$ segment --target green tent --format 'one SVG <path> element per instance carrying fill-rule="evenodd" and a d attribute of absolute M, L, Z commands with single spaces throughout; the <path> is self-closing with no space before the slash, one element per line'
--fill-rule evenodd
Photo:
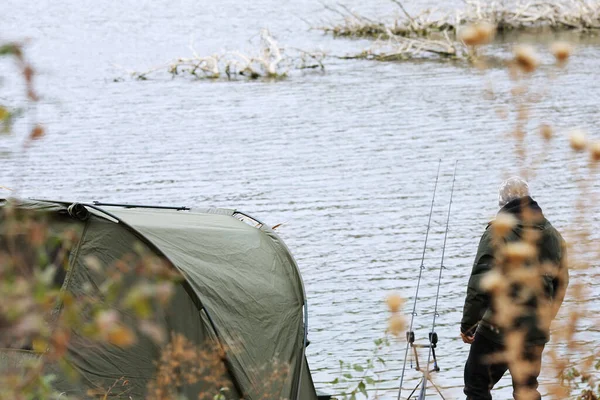
<path fill-rule="evenodd" d="M 84 204 L 53 201 L 12 201 L 20 211 L 44 214 L 49 228 L 59 230 L 67 226 L 75 226 L 77 239 L 68 256 L 68 269 L 61 282 L 61 290 L 77 294 L 101 286 L 105 277 L 101 268 L 90 268 L 86 260 L 92 257 L 103 267 L 107 267 L 133 252 L 148 252 L 168 262 L 184 278 L 177 285 L 169 303 L 156 313 L 160 325 L 166 332 L 182 334 L 189 342 L 209 350 L 217 346 L 225 352 L 211 368 L 220 370 L 218 379 L 192 380 L 182 385 L 180 393 L 190 400 L 206 394 L 214 395 L 220 391 L 228 399 L 291 399 L 312 400 L 317 398 L 305 355 L 307 326 L 306 298 L 300 273 L 292 255 L 281 239 L 268 227 L 249 216 L 236 210 L 216 209 L 191 210 L 185 207 L 153 207 L 94 203 Z M 75 379 L 58 374 L 57 387 L 68 395 L 89 396 L 90 389 L 105 390 L 119 382 L 127 382 L 126 390 L 121 391 L 125 398 L 141 399 L 148 395 L 148 383 L 155 378 L 163 349 L 160 344 L 143 335 L 133 346 L 120 346 L 108 343 L 91 346 L 81 345 L 86 342 L 74 331 L 66 355 L 66 361 L 75 373 Z M 14 367 L 28 358 L 38 356 L 31 351 L 20 348 L 0 350 L 0 369 Z M 115 389 L 109 398 L 118 397 Z M 5 207 L 8 201 L 0 201 L 0 206 Z"/>

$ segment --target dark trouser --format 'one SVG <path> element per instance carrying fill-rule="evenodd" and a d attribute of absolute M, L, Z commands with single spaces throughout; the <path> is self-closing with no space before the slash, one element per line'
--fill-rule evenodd
<path fill-rule="evenodd" d="M 544 345 L 528 346 L 524 349 L 522 357 L 530 367 L 523 376 L 519 376 L 519 371 L 512 371 L 512 368 L 519 368 L 523 370 L 522 365 L 513 365 L 502 362 L 491 364 L 487 357 L 505 351 L 504 346 L 491 341 L 477 332 L 474 341 L 471 345 L 469 356 L 465 366 L 464 379 L 465 384 L 464 392 L 467 396 L 467 400 L 492 400 L 490 391 L 501 378 L 507 370 L 511 370 L 511 374 L 513 378 L 513 397 L 518 400 L 527 400 L 542 399 L 538 391 L 538 383 L 537 379 L 541 368 L 541 357 Z"/>

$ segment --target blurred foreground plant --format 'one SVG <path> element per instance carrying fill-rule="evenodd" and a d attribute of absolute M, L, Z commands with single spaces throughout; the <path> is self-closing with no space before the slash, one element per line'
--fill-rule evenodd
<path fill-rule="evenodd" d="M 3 203 L 0 213 L 0 281 L 0 346 L 2 350 L 2 378 L 0 382 L 0 398 L 48 398 L 59 395 L 52 390 L 54 374 L 74 377 L 74 372 L 66 357 L 71 346 L 92 349 L 97 345 L 108 344 L 122 348 L 133 346 L 142 334 L 159 343 L 163 343 L 166 334 L 154 320 L 154 310 L 168 303 L 180 276 L 162 260 L 153 255 L 145 253 L 141 247 L 133 250 L 111 265 L 106 265 L 91 257 L 85 261 L 90 273 L 103 277 L 100 285 L 85 284 L 74 291 L 65 289 L 71 277 L 73 267 L 70 263 L 76 250 L 84 229 L 82 224 L 50 221 L 50 216 L 39 212 L 28 212 L 9 202 Z M 22 355 L 28 355 L 24 363 L 20 365 Z"/>
<path fill-rule="evenodd" d="M 54 212 L 29 209 L 18 200 L 0 200 L 0 335 L 0 400 L 92 398 L 130 398 L 131 387 L 140 383 L 121 378 L 106 386 L 91 381 L 80 385 L 73 363 L 73 349 L 77 349 L 78 362 L 90 362 L 85 358 L 101 346 L 113 350 L 132 349 L 142 341 L 154 343 L 158 347 L 165 345 L 169 334 L 159 322 L 183 276 L 172 265 L 140 243 L 135 243 L 117 259 L 110 261 L 93 256 L 85 257 L 82 265 L 74 266 L 86 226 L 84 221 Z M 174 335 L 156 365 L 147 365 L 157 369 L 155 380 L 150 383 L 147 394 L 152 398 L 174 398 L 168 394 L 173 392 L 181 380 L 196 382 L 209 379 L 217 385 L 223 369 L 222 348 L 210 350 L 204 343 L 191 344 L 182 337 Z M 24 152 L 30 143 L 44 136 L 44 129 L 35 119 L 34 108 L 40 97 L 34 89 L 34 69 L 26 59 L 22 42 L 0 44 L 0 59 L 14 60 L 25 83 L 24 106 L 16 106 L 18 99 L 4 97 L 0 109 L 0 128 L 3 134 L 12 134 L 16 118 L 29 117 L 31 129 L 22 142 Z M 56 390 L 61 380 L 70 382 L 82 389 L 93 388 L 74 395 Z M 68 285 L 72 280 L 81 279 L 81 275 L 74 276 L 74 269 L 82 271 L 87 280 L 76 285 Z M 226 400 L 231 397 L 206 391 L 203 396 L 211 399 L 216 395 Z M 171 378 L 175 384 L 164 388 Z M 120 371 L 105 371 L 108 376 Z"/>
<path fill-rule="evenodd" d="M 26 110 L 29 110 L 31 118 L 31 113 L 40 99 L 40 97 L 35 88 L 34 81 L 36 73 L 32 65 L 25 56 L 25 43 L 17 42 L 2 43 L 0 40 L 0 62 L 7 62 L 11 60 L 15 63 L 19 74 L 24 83 L 24 105 L 17 105 L 17 99 L 7 104 L 5 99 L 0 102 L 0 135 L 12 135 L 15 120 L 23 115 Z M 35 119 L 30 119 L 27 135 L 23 143 L 23 147 L 27 147 L 31 141 L 36 140 L 44 136 L 46 130 Z"/>
<path fill-rule="evenodd" d="M 567 166 L 572 179 L 576 183 L 577 199 L 573 206 L 574 222 L 565 233 L 569 257 L 567 261 L 568 267 L 576 275 L 569 288 L 568 302 L 562 307 L 561 315 L 567 315 L 553 322 L 552 345 L 546 352 L 551 362 L 543 367 L 552 370 L 556 380 L 546 387 L 549 397 L 559 399 L 570 398 L 593 399 L 599 391 L 595 377 L 599 356 L 596 350 L 576 341 L 577 328 L 582 318 L 590 318 L 588 307 L 592 295 L 581 280 L 583 271 L 598 267 L 597 258 L 598 252 L 592 237 L 594 213 L 600 203 L 593 187 L 597 177 L 599 159 L 596 155 L 597 141 L 590 141 L 584 131 L 576 130 L 566 133 L 573 154 Z M 516 365 L 516 370 L 528 371 L 531 366 L 521 356 L 525 352 L 522 332 L 515 328 L 516 322 L 525 317 L 526 309 L 523 305 L 523 299 L 514 298 L 515 284 L 536 298 L 536 320 L 540 327 L 548 327 L 557 310 L 544 303 L 541 292 L 543 288 L 532 285 L 542 276 L 555 276 L 558 266 L 542 262 L 535 243 L 539 238 L 539 233 L 526 227 L 528 222 L 535 224 L 535 215 L 525 213 L 525 225 L 521 241 L 508 242 L 503 238 L 514 226 L 516 222 L 498 217 L 493 223 L 498 259 L 492 271 L 484 282 L 499 313 L 496 322 L 506 333 L 507 345 L 505 353 L 497 355 L 498 359 L 509 360 Z M 503 119 L 507 119 L 512 111 L 514 118 L 514 125 L 508 137 L 508 144 L 512 141 L 519 174 L 528 179 L 534 177 L 537 169 L 552 168 L 545 165 L 552 141 L 559 136 L 556 129 L 548 123 L 541 123 L 538 129 L 539 137 L 528 135 L 530 116 L 534 107 L 545 95 L 544 91 L 532 87 L 530 78 L 538 73 L 541 58 L 533 47 L 526 45 L 515 45 L 512 60 L 507 63 L 508 76 L 514 84 L 509 93 L 508 109 L 498 114 Z M 560 71 L 565 67 L 573 50 L 570 44 L 556 41 L 549 49 Z M 542 142 L 542 148 L 536 151 L 535 144 Z M 492 100 L 497 98 L 497 94 L 492 90 Z M 524 393 L 525 399 L 534 394 Z M 506 151 L 506 144 L 501 144 L 502 148 Z"/>
<path fill-rule="evenodd" d="M 374 340 L 375 346 L 372 355 L 366 360 L 364 364 L 356 363 L 349 363 L 339 360 L 339 368 L 340 366 L 339 376 L 328 384 L 338 387 L 342 387 L 341 392 L 333 397 L 335 398 L 349 400 L 355 400 L 363 395 L 365 399 L 372 398 L 378 398 L 377 391 L 378 385 L 381 381 L 380 375 L 381 369 L 386 367 L 386 362 L 380 355 L 383 350 L 391 346 L 391 342 L 389 336 Z M 368 392 L 372 392 L 371 397 Z"/>

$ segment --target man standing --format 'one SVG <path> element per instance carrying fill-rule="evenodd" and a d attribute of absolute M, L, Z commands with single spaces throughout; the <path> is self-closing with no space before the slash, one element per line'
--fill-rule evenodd
<path fill-rule="evenodd" d="M 550 323 L 555 317 L 564 298 L 568 282 L 568 273 L 565 242 L 559 233 L 544 216 L 540 207 L 530 196 L 527 182 L 517 177 L 512 177 L 502 183 L 499 190 L 499 204 L 501 208 L 495 220 L 488 224 L 480 242 L 468 285 L 461 323 L 461 337 L 465 343 L 471 344 L 469 356 L 465 366 L 464 378 L 467 400 L 491 400 L 491 390 L 508 369 L 511 373 L 513 384 L 513 395 L 515 399 L 540 399 L 537 380 L 541 367 L 541 357 L 544 346 L 549 339 Z"/>

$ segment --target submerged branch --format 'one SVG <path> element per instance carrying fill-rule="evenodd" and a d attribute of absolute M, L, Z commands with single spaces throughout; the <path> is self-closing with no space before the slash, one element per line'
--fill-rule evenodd
<path fill-rule="evenodd" d="M 287 55 L 267 29 L 263 29 L 260 33 L 260 37 L 255 54 L 246 54 L 239 51 L 232 51 L 201 57 L 191 44 L 192 57 L 179 58 L 167 63 L 150 69 L 144 72 L 127 71 L 129 75 L 139 80 L 146 80 L 151 75 L 167 71 L 172 77 L 181 76 L 189 76 L 199 79 L 217 79 L 225 77 L 230 80 L 240 76 L 251 79 L 265 78 L 274 79 L 285 78 L 291 69 L 325 69 L 322 61 L 325 55 L 319 52 L 313 53 L 303 51 L 298 49 L 292 49 Z"/>

